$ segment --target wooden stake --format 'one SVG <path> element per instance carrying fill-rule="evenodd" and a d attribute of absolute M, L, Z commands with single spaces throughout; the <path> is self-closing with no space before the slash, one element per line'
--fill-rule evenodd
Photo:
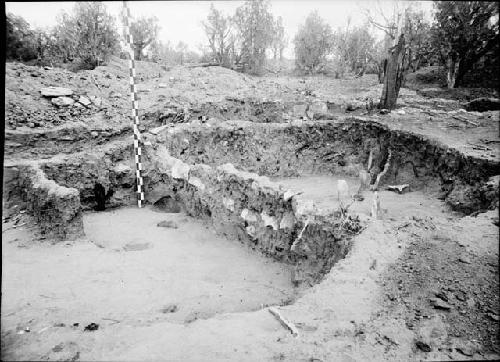
<path fill-rule="evenodd" d="M 278 310 L 271 306 L 268 310 L 283 326 L 291 332 L 294 337 L 298 337 L 299 335 L 298 331 L 293 323 L 292 323 L 288 321 L 283 317 L 281 315 Z"/>
<path fill-rule="evenodd" d="M 392 150 L 388 149 L 388 157 L 384 167 L 383 171 L 379 173 L 374 184 L 371 186 L 371 190 L 373 191 L 378 189 L 378 187 L 380 180 L 387 172 L 389 168 L 390 164 L 391 156 L 392 156 L 391 151 Z"/>

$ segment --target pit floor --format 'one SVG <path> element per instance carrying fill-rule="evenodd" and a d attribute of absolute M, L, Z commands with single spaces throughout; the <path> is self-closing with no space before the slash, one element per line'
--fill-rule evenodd
<path fill-rule="evenodd" d="M 290 280 L 290 271 L 286 265 L 268 259 L 234 241 L 218 237 L 202 222 L 182 214 L 172 214 L 154 211 L 150 208 L 124 208 L 110 211 L 84 214 L 84 224 L 87 240 L 50 245 L 34 241 L 28 229 L 20 228 L 3 232 L 2 253 L 3 282 L 2 287 L 2 341 L 6 333 L 16 337 L 16 344 L 9 347 L 25 352 L 13 356 L 29 359 L 40 354 L 30 354 L 30 350 L 37 346 L 36 339 L 51 340 L 54 346 L 64 341 L 67 350 L 68 342 L 92 322 L 99 324 L 101 329 L 107 329 L 111 326 L 141 327 L 163 322 L 186 325 L 198 319 L 209 319 L 217 314 L 255 311 L 269 305 L 287 304 L 294 299 L 295 292 Z M 178 224 L 178 229 L 158 227 L 156 223 L 167 219 Z M 30 333 L 19 332 L 27 327 Z"/>
<path fill-rule="evenodd" d="M 349 187 L 349 195 L 356 194 L 360 184 L 359 179 L 351 177 L 338 175 L 334 176 L 306 176 L 281 178 L 272 178 L 273 181 L 278 183 L 293 191 L 303 193 L 295 197 L 301 200 L 312 200 L 317 207 L 328 209 L 338 209 L 339 203 L 337 192 L 337 181 L 341 179 L 345 180 Z M 415 216 L 420 217 L 438 214 L 446 212 L 446 208 L 444 203 L 431 195 L 420 191 L 412 191 L 399 194 L 393 191 L 387 191 L 382 187 L 378 192 L 380 203 L 380 213 L 383 218 L 401 219 L 410 216 Z M 354 201 L 349 208 L 349 212 L 370 216 L 374 196 L 374 192 L 366 190 L 361 193 L 364 198 L 362 201 Z M 349 204 L 351 201 L 345 198 L 340 200 L 344 204 Z"/>

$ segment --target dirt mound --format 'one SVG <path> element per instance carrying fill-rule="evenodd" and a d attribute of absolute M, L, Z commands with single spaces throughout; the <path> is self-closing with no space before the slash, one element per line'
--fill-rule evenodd
<path fill-rule="evenodd" d="M 19 63 L 6 63 L 5 105 L 5 112 L 6 124 L 9 130 L 24 126 L 32 128 L 39 127 L 52 127 L 66 122 L 87 121 L 99 112 L 108 120 L 122 114 L 127 109 L 125 104 L 128 85 L 128 79 L 118 74 L 114 75 L 101 70 L 85 71 L 74 73 L 60 68 L 44 69 Z M 59 106 L 52 102 L 53 97 L 43 97 L 40 90 L 47 87 L 64 87 L 73 91 L 72 99 L 73 103 L 67 106 Z M 79 101 L 82 95 L 92 102 L 85 102 L 86 106 Z"/>

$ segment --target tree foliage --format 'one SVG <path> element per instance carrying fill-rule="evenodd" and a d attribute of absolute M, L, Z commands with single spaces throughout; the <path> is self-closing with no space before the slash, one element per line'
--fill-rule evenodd
<path fill-rule="evenodd" d="M 424 12 L 410 5 L 405 11 L 404 25 L 402 31 L 405 35 L 408 51 L 408 63 L 407 65 L 413 72 L 417 70 L 422 66 L 431 63 L 433 59 L 433 49 L 432 49 L 430 32 L 431 24 L 425 19 Z"/>
<path fill-rule="evenodd" d="M 28 61 L 34 59 L 37 57 L 34 39 L 34 34 L 26 20 L 19 16 L 12 14 L 8 14 L 6 18 L 6 58 L 10 60 L 17 60 Z"/>
<path fill-rule="evenodd" d="M 210 11 L 206 21 L 202 23 L 206 35 L 208 40 L 211 60 L 221 65 L 228 66 L 232 64 L 231 54 L 231 50 L 234 43 L 234 39 L 231 35 L 231 18 L 225 16 L 211 4 Z"/>
<path fill-rule="evenodd" d="M 134 56 L 137 61 L 143 59 L 143 50 L 152 43 L 157 40 L 160 28 L 158 24 L 158 19 L 155 17 L 145 18 L 147 17 L 142 17 L 134 21 L 130 25 L 130 31 L 132 36 L 134 49 Z"/>
<path fill-rule="evenodd" d="M 485 55 L 497 52 L 500 42 L 498 18 L 498 6 L 495 2 L 472 1 L 439 1 L 435 3 L 436 10 L 435 17 L 436 23 L 433 29 L 433 44 L 435 49 L 439 50 L 442 59 L 446 61 L 448 87 L 452 88 L 460 86 L 466 73 Z"/>
<path fill-rule="evenodd" d="M 283 60 L 283 52 L 287 45 L 288 41 L 286 37 L 285 30 L 283 24 L 282 16 L 278 16 L 274 24 L 273 29 L 272 47 L 273 53 L 273 58 Z"/>
<path fill-rule="evenodd" d="M 308 15 L 304 24 L 300 26 L 298 31 L 293 41 L 295 47 L 296 67 L 301 70 L 311 73 L 320 71 L 326 66 L 326 58 L 333 48 L 333 35 L 331 27 L 320 17 L 317 10 Z"/>
<path fill-rule="evenodd" d="M 262 73 L 266 60 L 266 50 L 272 46 L 273 40 L 273 33 L 274 23 L 272 14 L 269 11 L 269 3 L 265 0 L 247 0 L 244 4 L 237 9 L 233 19 L 240 40 L 239 45 L 240 60 L 243 65 L 243 69 L 255 74 Z"/>
<path fill-rule="evenodd" d="M 70 61 L 77 59 L 92 68 L 107 60 L 111 54 L 116 52 L 118 45 L 118 35 L 113 17 L 107 13 L 105 5 L 101 2 L 77 2 L 71 14 L 63 13 L 59 16 L 57 25 L 54 30 L 54 36 L 57 42 L 56 48 L 57 53 L 63 58 L 63 61 Z"/>
<path fill-rule="evenodd" d="M 371 34 L 368 24 L 363 25 L 363 26 L 350 28 L 350 20 L 348 23 L 345 29 L 338 28 L 334 35 L 334 53 L 340 63 L 344 65 L 340 70 L 341 75 L 345 69 L 346 70 L 356 74 L 358 76 L 362 76 L 373 56 L 375 40 Z"/>

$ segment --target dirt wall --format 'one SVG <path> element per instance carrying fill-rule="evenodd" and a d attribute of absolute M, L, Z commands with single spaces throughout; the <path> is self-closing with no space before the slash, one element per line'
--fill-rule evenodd
<path fill-rule="evenodd" d="M 367 167 L 370 150 L 373 154 L 372 181 L 382 169 L 391 149 L 391 158 L 389 170 L 382 180 L 382 184 L 393 184 L 408 183 L 412 189 L 425 189 L 438 192 L 440 197 L 446 200 L 453 209 L 466 213 L 493 208 L 498 204 L 498 193 L 494 190 L 495 181 L 493 177 L 500 174 L 499 162 L 491 160 L 469 156 L 438 142 L 414 133 L 390 129 L 378 123 L 354 118 L 347 118 L 340 120 L 320 122 L 299 121 L 277 124 L 259 124 L 242 121 L 227 122 L 214 125 L 202 125 L 184 124 L 163 131 L 157 137 L 158 142 L 165 144 L 172 155 L 190 163 L 202 163 L 215 166 L 232 161 L 238 168 L 263 175 L 284 177 L 308 174 L 342 174 L 356 177 L 360 170 Z"/>
<path fill-rule="evenodd" d="M 73 188 L 67 188 L 59 185 L 52 180 L 47 179 L 42 170 L 36 165 L 25 164 L 16 167 L 18 176 L 13 190 L 20 190 L 19 197 L 25 205 L 28 212 L 33 216 L 36 221 L 41 233 L 48 238 L 59 240 L 72 240 L 83 235 L 83 224 L 79 193 L 77 189 Z"/>
<path fill-rule="evenodd" d="M 131 142 L 123 141 L 114 144 L 98 152 L 78 154 L 61 158 L 55 158 L 41 163 L 41 167 L 49 179 L 53 180 L 59 184 L 68 187 L 76 188 L 79 192 L 83 209 L 89 209 L 95 206 L 94 186 L 97 182 L 102 185 L 109 196 L 106 203 L 107 207 L 115 207 L 133 204 L 135 201 L 135 165 L 133 161 L 133 146 Z"/>

